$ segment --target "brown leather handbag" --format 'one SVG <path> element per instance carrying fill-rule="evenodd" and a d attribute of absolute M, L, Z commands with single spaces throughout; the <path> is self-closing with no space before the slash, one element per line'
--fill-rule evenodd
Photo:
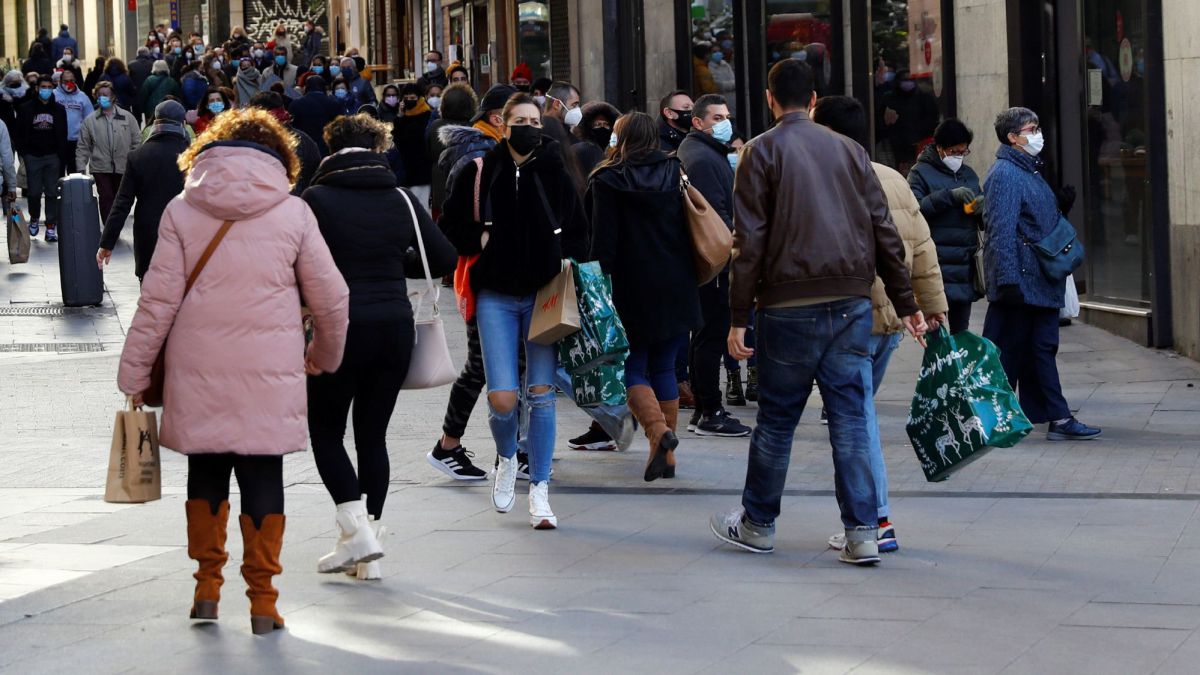
<path fill-rule="evenodd" d="M 729 262 L 732 251 L 732 234 L 722 218 L 710 205 L 698 189 L 691 185 L 685 173 L 681 173 L 680 187 L 687 221 L 693 245 L 697 280 L 699 285 L 704 285 L 714 279 Z"/>
<path fill-rule="evenodd" d="M 162 407 L 164 396 L 166 340 L 159 351 L 151 370 L 149 387 L 142 395 L 144 405 L 151 407 Z M 198 277 L 219 245 L 234 223 L 234 220 L 226 220 L 210 242 L 188 278 L 186 283 L 185 290 L 180 307 L 194 285 Z"/>

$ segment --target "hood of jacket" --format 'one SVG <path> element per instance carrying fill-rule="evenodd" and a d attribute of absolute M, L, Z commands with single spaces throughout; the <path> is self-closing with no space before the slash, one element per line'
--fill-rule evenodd
<path fill-rule="evenodd" d="M 617 190 L 629 192 L 644 191 L 666 192 L 679 189 L 681 165 L 679 160 L 657 149 L 641 157 L 616 165 L 610 165 L 596 171 L 592 179 L 601 182 Z"/>
<path fill-rule="evenodd" d="M 455 145 L 468 143 L 476 140 L 480 140 L 487 137 L 479 130 L 470 126 L 458 126 L 448 125 L 440 128 L 437 133 L 439 141 L 445 146 L 448 147 Z"/>
<path fill-rule="evenodd" d="M 352 189 L 387 189 L 396 187 L 396 179 L 387 160 L 385 155 L 362 148 L 348 148 L 326 157 L 317 168 L 310 185 L 315 186 L 319 185 Z"/>
<path fill-rule="evenodd" d="M 10 87 L 5 84 L 0 86 L 0 92 L 8 101 L 14 101 L 23 98 L 28 92 L 29 86 L 19 70 L 14 69 L 9 71 L 5 76 L 4 80 L 16 79 L 19 83 L 17 87 Z"/>
<path fill-rule="evenodd" d="M 1028 172 L 1035 173 L 1039 172 L 1043 163 L 1039 158 L 1030 155 L 1024 151 L 1013 146 L 1001 145 L 996 152 L 996 157 L 998 161 L 1008 161 Z"/>
<path fill-rule="evenodd" d="M 71 36 L 68 30 L 61 30 L 58 35 L 59 37 L 64 38 L 70 38 Z"/>
<path fill-rule="evenodd" d="M 245 141 L 223 141 L 211 144 L 201 151 L 185 180 L 184 197 L 190 204 L 217 218 L 239 220 L 255 217 L 265 212 L 288 198 L 290 189 L 284 165 L 275 153 L 263 146 Z"/>
<path fill-rule="evenodd" d="M 932 144 L 926 146 L 918 158 L 918 162 L 929 165 L 930 167 L 947 176 L 954 177 L 954 172 L 950 171 L 938 154 L 936 147 Z"/>

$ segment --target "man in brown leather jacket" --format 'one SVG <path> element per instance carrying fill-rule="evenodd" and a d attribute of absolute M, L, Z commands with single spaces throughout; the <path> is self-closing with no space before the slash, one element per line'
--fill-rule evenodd
<path fill-rule="evenodd" d="M 878 563 L 876 493 L 869 462 L 868 406 L 872 406 L 869 343 L 872 326 L 871 288 L 877 273 L 906 329 L 917 338 L 927 329 L 914 297 L 904 259 L 903 241 L 891 219 L 884 194 L 866 151 L 858 144 L 810 121 L 808 113 L 816 99 L 812 69 L 804 63 L 790 58 L 775 65 L 768 75 L 767 103 L 777 121 L 776 127 L 747 143 L 740 154 L 734 193 L 734 257 L 731 270 L 729 354 L 741 360 L 755 353 L 743 344 L 749 310 L 757 301 L 760 393 L 757 427 L 751 438 L 747 475 L 741 508 L 712 516 L 711 531 L 723 541 L 760 554 L 773 551 L 774 522 L 779 513 L 794 434 L 815 380 L 819 386 L 828 415 L 835 470 L 835 485 L 847 542 L 839 560 L 860 565 Z"/>

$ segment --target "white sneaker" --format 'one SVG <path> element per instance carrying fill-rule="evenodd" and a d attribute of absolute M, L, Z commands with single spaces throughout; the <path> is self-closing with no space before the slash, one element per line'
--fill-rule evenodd
<path fill-rule="evenodd" d="M 381 566 L 378 560 L 373 561 L 358 563 L 346 570 L 346 574 L 359 580 L 381 580 L 382 577 Z M 383 525 L 378 525 L 376 532 L 376 537 L 382 542 L 386 534 L 387 528 Z"/>
<path fill-rule="evenodd" d="M 517 457 L 507 458 L 498 456 L 497 466 L 493 478 L 492 502 L 499 513 L 507 513 L 511 511 L 515 502 L 515 485 L 517 470 Z"/>
<path fill-rule="evenodd" d="M 622 419 L 622 425 L 620 435 L 617 441 L 617 447 L 619 451 L 626 451 L 632 445 L 636 431 L 635 421 L 632 413 L 627 413 Z"/>
<path fill-rule="evenodd" d="M 332 573 L 345 571 L 361 562 L 371 562 L 383 556 L 383 550 L 370 524 L 364 499 L 337 504 L 336 522 L 340 531 L 340 535 L 333 551 L 318 560 L 318 573 Z"/>
<path fill-rule="evenodd" d="M 534 529 L 542 530 L 549 529 L 557 529 L 557 520 L 550 507 L 548 499 L 548 480 L 538 483 L 530 483 L 529 494 L 529 502 L 530 522 Z"/>

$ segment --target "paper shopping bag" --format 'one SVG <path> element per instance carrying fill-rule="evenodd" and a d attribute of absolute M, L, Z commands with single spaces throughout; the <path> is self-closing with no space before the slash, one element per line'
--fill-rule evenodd
<path fill-rule="evenodd" d="M 7 240 L 10 264 L 27 263 L 30 254 L 31 242 L 26 220 L 17 205 L 12 205 L 4 211 L 7 224 Z"/>
<path fill-rule="evenodd" d="M 571 261 L 564 261 L 562 271 L 537 292 L 528 338 L 532 342 L 549 346 L 580 329 L 580 310 Z"/>
<path fill-rule="evenodd" d="M 128 409 L 117 412 L 115 421 L 111 447 L 105 496 L 105 501 L 115 503 L 141 503 L 161 499 L 161 465 L 155 413 L 136 408 L 131 403 Z"/>

